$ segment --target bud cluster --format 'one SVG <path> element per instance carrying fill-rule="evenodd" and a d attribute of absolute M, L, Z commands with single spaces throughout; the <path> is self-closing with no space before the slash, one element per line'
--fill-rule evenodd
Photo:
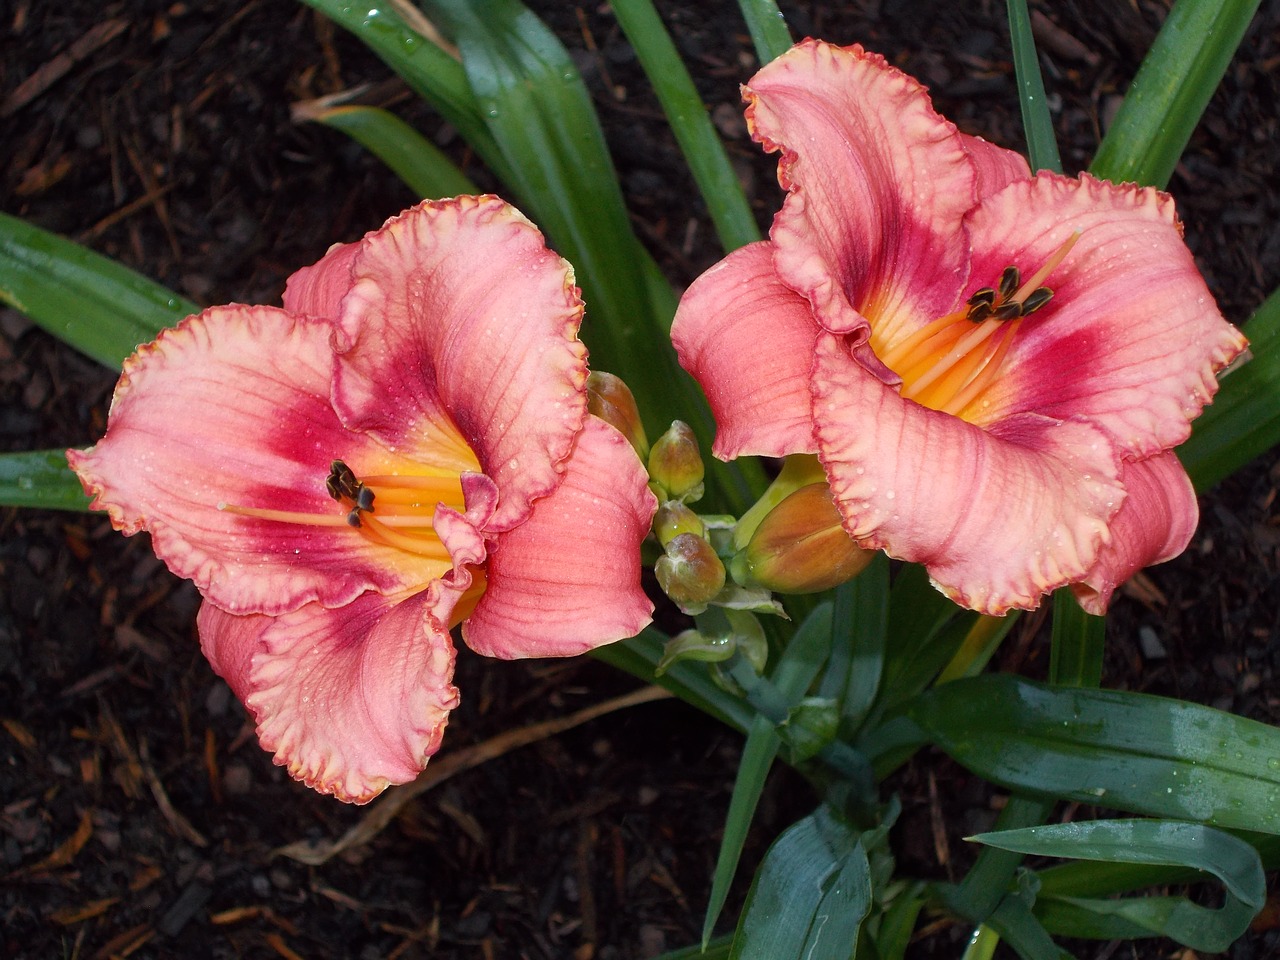
<path fill-rule="evenodd" d="M 849 580 L 867 566 L 874 554 L 857 546 L 845 533 L 822 468 L 813 455 L 792 455 L 764 495 L 734 526 L 731 542 L 726 542 L 723 522 L 713 539 L 703 519 L 689 507 L 703 496 L 705 471 L 696 436 L 688 424 L 677 420 L 650 446 L 633 396 L 625 383 L 614 375 L 594 370 L 587 381 L 589 411 L 621 431 L 649 470 L 650 488 L 660 501 L 652 529 L 663 552 L 654 565 L 660 588 L 686 612 L 698 613 L 709 604 L 760 608 L 770 592 L 793 594 L 819 592 Z"/>

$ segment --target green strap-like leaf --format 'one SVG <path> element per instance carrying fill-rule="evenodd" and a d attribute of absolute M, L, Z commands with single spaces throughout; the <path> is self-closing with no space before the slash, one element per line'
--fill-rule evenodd
<path fill-rule="evenodd" d="M 875 933 L 875 954 L 879 960 L 905 960 L 917 919 L 926 902 L 923 897 L 905 891 L 898 894 L 888 906 Z"/>
<path fill-rule="evenodd" d="M 868 714 L 878 691 L 884 666 L 887 641 L 889 589 L 889 561 L 883 553 L 877 553 L 868 567 L 856 578 L 836 588 L 832 622 L 832 650 L 828 668 L 818 694 L 836 700 L 840 706 L 840 731 L 843 738 L 851 740 Z"/>
<path fill-rule="evenodd" d="M 199 310 L 198 306 L 135 272 L 76 243 L 8 215 L 0 214 L 0 299 L 22 312 L 50 333 L 104 365 L 117 369 L 139 344 L 153 340 L 160 330 Z"/>
<path fill-rule="evenodd" d="M 890 593 L 887 643 L 883 671 L 875 711 L 877 715 L 906 702 L 928 686 L 961 645 L 976 616 L 960 609 L 930 584 L 927 572 L 921 565 L 908 564 L 897 574 Z"/>
<path fill-rule="evenodd" d="M 1131 812 L 1275 834 L 1280 830 L 1280 729 L 1197 704 L 1122 691 L 1054 688 L 1007 675 L 987 675 L 943 685 L 919 697 L 905 712 L 924 738 L 936 744 L 969 769 L 990 781 L 1037 796 L 1070 799 Z"/>
<path fill-rule="evenodd" d="M 317 112 L 308 118 L 342 131 L 380 159 L 421 198 L 439 199 L 463 195 L 474 195 L 481 192 L 442 151 L 401 119 L 386 110 L 350 104 Z"/>
<path fill-rule="evenodd" d="M 950 909 L 976 924 L 986 923 L 999 908 L 1006 895 L 1010 882 L 1022 861 L 1022 853 L 987 846 L 979 854 L 973 866 L 959 884 L 952 886 L 939 885 L 938 893 Z M 1041 824 L 1051 813 L 1054 805 L 1052 801 L 1018 795 L 1011 796 L 998 815 L 996 829 L 1003 831 L 1012 831 Z"/>
<path fill-rule="evenodd" d="M 870 867 L 858 833 L 824 807 L 789 827 L 770 848 L 750 890 L 731 953 L 731 960 L 777 960 L 794 957 L 809 960 L 850 960 L 863 922 L 871 906 Z"/>
<path fill-rule="evenodd" d="M 707 945 L 722 910 L 740 860 L 750 826 L 770 769 L 781 745 L 781 740 L 772 721 L 763 716 L 757 716 L 750 727 L 739 763 L 718 855 L 702 931 L 702 944 Z"/>
<path fill-rule="evenodd" d="M 1054 611 L 1050 675 L 1056 682 L 1069 686 L 1096 687 L 1101 677 L 1105 619 L 1085 614 L 1068 589 L 1061 589 L 1054 594 Z M 992 846 L 983 849 L 965 878 L 948 897 L 949 905 L 976 923 L 995 922 L 991 916 L 1004 908 L 1006 918 L 1012 915 L 1001 903 L 1003 894 L 1021 863 L 1021 852 Z M 1044 822 L 1052 812 L 1055 803 L 1048 799 L 1014 793 L 1001 811 L 997 829 L 1008 831 L 1031 828 Z M 1037 944 L 1040 936 L 1028 927 L 1027 932 Z"/>
<path fill-rule="evenodd" d="M 1059 174 L 1063 171 L 1032 32 L 1026 0 L 1008 0 L 1007 7 L 1016 76 L 1018 81 L 1020 106 L 1032 172 L 1046 169 Z"/>
<path fill-rule="evenodd" d="M 1260 0 L 1177 0 L 1140 68 L 1096 154 L 1090 170 L 1101 178 L 1165 187 L 1259 5 Z"/>
<path fill-rule="evenodd" d="M 27 452 L 0 454 L 0 505 L 8 506 L 83 511 L 88 509 L 89 498 L 85 495 L 78 479 L 68 466 L 64 452 L 59 449 Z"/>
<path fill-rule="evenodd" d="M 1000 617 L 981 615 L 974 619 L 958 649 L 938 675 L 935 683 L 941 684 L 966 676 L 975 676 L 983 670 L 1000 645 L 1020 619 L 1020 611 L 1014 610 Z"/>
<path fill-rule="evenodd" d="M 417 93 L 433 105 L 458 131 L 484 161 L 501 179 L 508 180 L 512 173 L 503 154 L 489 131 L 461 64 L 455 58 L 405 23 L 395 9 L 394 4 L 373 0 L 355 5 L 345 0 L 301 0 L 357 36 Z"/>
<path fill-rule="evenodd" d="M 1135 892 L 1146 888 L 1192 882 L 1199 877 L 1198 871 L 1188 867 L 1110 862 L 1081 862 L 1077 861 L 1058 865 L 1037 871 L 1042 896 L 1064 898 L 1100 898 Z M 1257 852 L 1266 870 L 1280 868 L 1280 835 L 1262 834 L 1250 831 L 1231 831 L 1232 835 L 1245 842 Z"/>
<path fill-rule="evenodd" d="M 759 63 L 764 65 L 786 52 L 792 45 L 793 41 L 784 17 L 774 0 L 739 0 L 739 7 L 748 26 Z"/>
<path fill-rule="evenodd" d="M 1051 641 L 1050 678 L 1053 683 L 1074 686 L 1097 687 L 1101 680 L 1105 642 L 1105 617 L 1091 616 L 1082 609 L 1069 588 L 1061 588 L 1053 593 L 1053 615 Z"/>
<path fill-rule="evenodd" d="M 726 252 L 759 239 L 760 233 L 739 181 L 693 82 L 651 0 L 613 0 L 612 9 L 621 27 L 635 50 L 655 92 L 707 206 L 721 243 Z"/>
<path fill-rule="evenodd" d="M 1054 943 L 1049 933 L 1032 912 L 1030 906 L 1013 894 L 1006 896 L 988 920 L 988 926 L 997 932 L 1004 941 L 1015 950 L 1023 960 L 1074 960 L 1072 955 Z"/>
<path fill-rule="evenodd" d="M 1181 897 L 1151 897 L 1120 900 L 1093 900 L 1077 898 L 1038 898 L 1034 911 L 1048 930 L 1066 935 L 1104 938 L 1166 936 L 1194 949 L 1212 952 L 1224 951 L 1241 935 L 1264 904 L 1266 894 L 1263 867 L 1256 850 L 1246 842 L 1220 830 L 1193 823 L 1151 820 L 1082 821 L 1078 822 L 979 835 L 973 840 L 1019 853 L 1097 861 L 1185 867 L 1212 874 L 1223 884 L 1227 896 L 1221 909 L 1208 909 Z"/>
<path fill-rule="evenodd" d="M 776 724 L 779 718 L 760 715 L 752 723 L 739 765 L 713 879 L 712 888 L 702 930 L 703 944 L 707 942 L 723 907 L 769 770 L 782 742 Z M 799 628 L 784 651 L 773 673 L 772 680 L 785 709 L 798 703 L 825 663 L 830 652 L 832 607 L 825 603 L 813 612 Z"/>
<path fill-rule="evenodd" d="M 1262 453 L 1280 443 L 1280 289 L 1268 297 L 1243 329 L 1250 340 L 1251 359 L 1225 377 L 1213 402 L 1194 423 L 1191 437 L 1176 451 L 1198 491 L 1206 490 Z"/>

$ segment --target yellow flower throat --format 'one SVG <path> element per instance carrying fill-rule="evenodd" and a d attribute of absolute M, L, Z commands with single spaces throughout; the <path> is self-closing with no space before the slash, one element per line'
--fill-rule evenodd
<path fill-rule="evenodd" d="M 996 288 L 983 288 L 972 295 L 963 308 L 943 316 L 898 339 L 872 328 L 871 347 L 880 360 L 902 378 L 900 395 L 921 405 L 971 421 L 981 418 L 983 393 L 997 381 L 1022 319 L 1045 305 L 1054 294 L 1042 284 L 1063 261 L 1081 234 L 1075 231 L 1026 282 L 1021 282 L 1018 267 L 1006 267 Z"/>
<path fill-rule="evenodd" d="M 314 513 L 257 508 L 221 503 L 218 509 L 238 515 L 307 526 L 351 526 L 371 541 L 430 559 L 449 561 L 449 553 L 435 532 L 433 520 L 437 504 L 444 503 L 460 511 L 466 509 L 458 473 L 446 470 L 424 475 L 373 475 L 360 478 L 341 460 L 333 460 L 325 484 L 329 496 L 343 507 L 343 512 Z"/>

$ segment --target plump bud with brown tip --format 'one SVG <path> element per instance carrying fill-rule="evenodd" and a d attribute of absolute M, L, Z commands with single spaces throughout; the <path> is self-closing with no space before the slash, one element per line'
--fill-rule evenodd
<path fill-rule="evenodd" d="M 653 445 L 648 458 L 648 468 L 651 480 L 651 488 L 655 483 L 659 489 L 655 491 L 661 500 L 678 500 L 684 502 L 694 502 L 702 496 L 703 490 L 704 468 L 696 437 L 690 427 L 685 423 L 677 420 Z"/>
<path fill-rule="evenodd" d="M 704 539 L 692 533 L 683 533 L 674 537 L 665 547 L 665 555 L 656 561 L 655 571 L 660 587 L 678 606 L 685 607 L 705 604 L 717 596 L 724 587 L 726 574 L 723 564 L 709 543 Z"/>
<path fill-rule="evenodd" d="M 730 566 L 734 579 L 745 586 L 758 586 L 782 594 L 801 594 L 821 591 L 847 581 L 862 571 L 874 556 L 874 552 L 858 547 L 845 532 L 826 482 L 805 485 L 786 497 L 765 516 L 753 533 L 748 544 L 733 557 Z"/>
<path fill-rule="evenodd" d="M 615 375 L 601 371 L 590 371 L 587 382 L 588 412 L 613 426 L 626 437 L 644 463 L 648 457 L 650 449 L 634 396 L 623 380 Z"/>

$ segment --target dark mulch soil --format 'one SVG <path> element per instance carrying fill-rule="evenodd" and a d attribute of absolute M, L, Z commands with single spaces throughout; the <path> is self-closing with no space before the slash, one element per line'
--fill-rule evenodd
<path fill-rule="evenodd" d="M 634 707 L 479 765 L 411 803 L 377 838 L 318 868 L 272 853 L 293 840 L 334 838 L 365 815 L 291 783 L 257 746 L 242 709 L 200 657 L 194 634 L 195 590 L 165 572 L 142 537 L 123 541 L 98 517 L 0 509 L 0 957 L 645 957 L 696 939 L 740 740 L 673 700 Z M 11 0 L 0 11 L 0 208 L 76 238 L 203 302 L 277 302 L 286 276 L 339 240 L 352 240 L 417 199 L 364 152 L 329 130 L 290 122 L 290 103 L 360 84 L 464 159 L 465 149 L 358 44 L 303 7 L 280 2 Z M 1186 556 L 1157 570 L 1114 608 L 1106 683 L 1189 698 L 1277 723 L 1280 605 L 1278 577 L 1280 459 L 1268 454 L 1203 499 L 1204 523 Z M 1190 242 L 1227 317 L 1239 323 L 1280 281 L 1279 4 L 1265 5 L 1172 183 Z M 873 47 L 932 86 L 938 106 L 966 130 L 1013 147 L 1022 143 L 1002 5 L 994 0 L 872 0 L 792 5 L 794 31 Z M 718 257 L 710 230 L 640 72 L 605 5 L 538 3 L 578 59 L 604 120 L 639 230 L 681 285 Z M 1037 8 L 1047 83 L 1068 169 L 1084 167 L 1168 4 L 1067 0 Z M 86 445 L 101 433 L 114 377 L 6 310 L 0 311 L 0 450 Z M 501 664 L 461 653 L 458 682 L 465 696 L 446 737 L 445 755 L 520 726 L 568 714 L 635 685 L 591 660 Z M 766 223 L 779 200 L 770 163 L 746 140 L 736 91 L 755 63 L 733 3 L 660 4 Z M 956 838 L 989 822 L 997 800 L 975 779 L 933 755 L 894 781 L 907 809 L 896 842 L 905 865 L 926 876 L 958 875 L 971 855 Z M 766 796 L 744 864 L 753 867 L 769 839 L 812 800 L 798 778 L 779 770 Z M 1001 666 L 1043 676 L 1046 647 L 1038 617 L 1020 623 Z M 919 956 L 958 956 L 961 930 L 944 925 L 920 939 Z M 1173 956 L 1170 945 L 1077 945 L 1080 956 Z M 1233 951 L 1238 958 L 1275 955 L 1275 932 L 1255 931 Z M 936 841 L 928 826 L 936 813 L 949 825 Z"/>

